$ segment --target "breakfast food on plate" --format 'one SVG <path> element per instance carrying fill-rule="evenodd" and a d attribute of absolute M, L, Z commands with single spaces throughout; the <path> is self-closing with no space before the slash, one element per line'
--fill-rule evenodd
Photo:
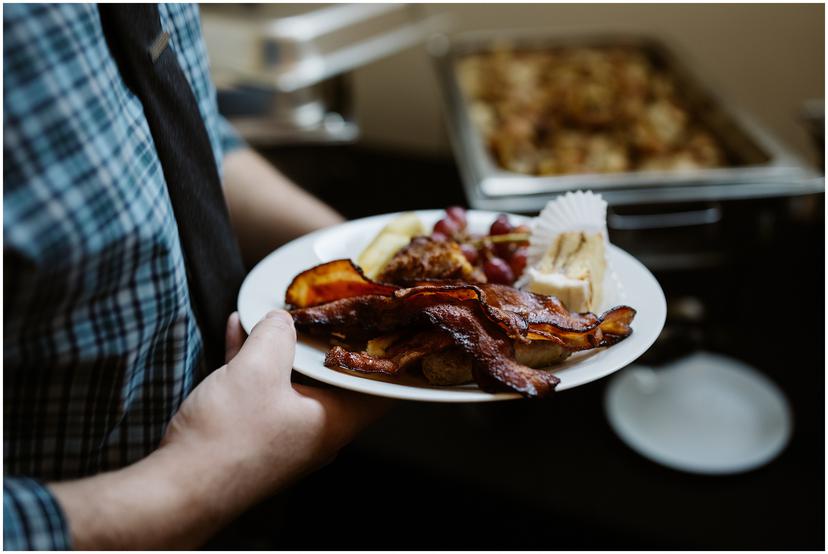
<path fill-rule="evenodd" d="M 607 271 L 606 248 L 607 241 L 606 218 L 606 203 L 599 195 L 581 191 L 561 196 L 549 203 L 533 223 L 529 251 L 529 267 L 524 278 L 520 283 L 527 290 L 540 294 L 555 296 L 571 310 L 578 312 L 597 311 L 602 304 L 605 275 Z"/>
<path fill-rule="evenodd" d="M 357 262 L 369 278 L 375 278 L 396 252 L 408 244 L 412 237 L 424 234 L 425 228 L 417 215 L 411 211 L 402 214 L 387 224 L 359 256 Z"/>
<path fill-rule="evenodd" d="M 444 218 L 437 222 L 430 236 L 415 236 L 405 245 L 393 248 L 386 242 L 382 256 L 369 252 L 375 279 L 350 260 L 343 259 L 321 264 L 296 275 L 284 296 L 298 331 L 334 339 L 324 361 L 327 367 L 392 377 L 417 368 L 430 384 L 446 386 L 474 382 L 485 391 L 511 390 L 527 397 L 543 397 L 552 393 L 560 380 L 548 369 L 576 352 L 613 345 L 630 335 L 635 309 L 621 305 L 597 315 L 590 310 L 572 309 L 563 298 L 515 288 L 516 281 L 539 287 L 547 277 L 561 276 L 560 282 L 587 283 L 590 294 L 569 293 L 572 299 L 598 306 L 603 258 L 604 237 L 598 234 L 600 246 L 588 234 L 550 234 L 552 226 L 541 216 L 531 228 L 512 225 L 505 213 L 494 219 L 486 236 L 468 232 L 465 210 L 449 207 Z M 550 254 L 550 238 L 557 240 L 555 254 Z M 376 238 L 366 251 L 379 249 Z M 530 278 L 522 274 L 530 261 Z M 561 285 L 555 290 L 562 294 L 569 289 Z M 557 212 L 550 206 L 545 217 Z M 409 216 L 406 229 L 414 227 Z"/>
<path fill-rule="evenodd" d="M 541 50 L 517 50 L 502 45 L 492 51 L 464 56 L 457 64 L 458 79 L 470 106 L 470 115 L 493 156 L 504 169 L 520 173 L 538 175 L 557 175 L 579 173 L 603 173 L 645 170 L 675 170 L 717 167 L 726 163 L 723 150 L 712 135 L 693 116 L 669 72 L 650 59 L 642 49 L 633 47 L 566 47 Z"/>
<path fill-rule="evenodd" d="M 526 289 L 536 293 L 557 297 L 568 307 L 576 312 L 590 311 L 600 304 L 605 267 L 604 250 L 604 238 L 599 234 L 578 231 L 560 233 L 551 243 L 536 267 L 529 268 L 529 280 Z"/>
<path fill-rule="evenodd" d="M 412 239 L 410 243 L 395 254 L 381 270 L 377 280 L 383 282 L 400 284 L 411 283 L 428 279 L 457 279 L 475 282 L 485 281 L 485 277 L 469 262 L 459 244 L 453 241 L 443 240 L 436 240 L 430 237 L 421 236 Z"/>
<path fill-rule="evenodd" d="M 497 284 L 465 284 L 451 281 L 428 283 L 407 288 L 371 282 L 348 260 L 338 260 L 317 266 L 299 274 L 287 289 L 286 298 L 297 329 L 311 334 L 337 337 L 339 344 L 332 346 L 325 359 L 325 365 L 363 372 L 394 375 L 433 354 L 452 350 L 469 356 L 473 378 L 483 390 L 512 390 L 528 397 L 542 397 L 552 393 L 559 379 L 547 370 L 531 368 L 517 359 L 515 345 L 542 345 L 526 350 L 524 362 L 531 363 L 533 357 L 540 363 L 559 359 L 568 353 L 615 344 L 630 334 L 635 310 L 623 305 L 600 315 L 571 313 L 556 299 Z M 433 358 L 427 371 L 431 373 L 457 373 L 450 368 L 435 368 Z M 448 363 L 461 365 L 454 356 Z M 383 336 L 381 343 L 367 341 Z M 337 276 L 340 286 L 331 279 L 332 274 Z M 444 382 L 451 378 L 440 376 Z"/>
<path fill-rule="evenodd" d="M 423 358 L 421 365 L 422 373 L 430 383 L 437 385 L 451 386 L 467 383 L 473 381 L 472 364 L 472 359 L 459 348 L 455 347 L 443 351 L 430 354 Z"/>
<path fill-rule="evenodd" d="M 358 264 L 369 278 L 375 278 L 379 281 L 403 285 L 407 283 L 427 279 L 458 279 L 471 282 L 491 282 L 503 284 L 512 284 L 521 277 L 526 266 L 529 241 L 529 228 L 524 225 L 513 226 L 507 214 L 499 214 L 490 226 L 487 235 L 469 233 L 465 209 L 457 206 L 446 208 L 446 215 L 435 223 L 430 236 L 419 236 L 394 249 L 384 251 L 382 267 L 372 264 L 370 273 L 359 261 L 366 258 L 366 253 L 375 248 L 376 238 L 358 258 Z M 371 254 L 369 258 L 379 260 L 378 256 Z M 387 233 L 385 228 L 380 235 Z"/>

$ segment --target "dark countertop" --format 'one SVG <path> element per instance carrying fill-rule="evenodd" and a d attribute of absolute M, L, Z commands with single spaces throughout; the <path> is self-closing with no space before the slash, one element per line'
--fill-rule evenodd
<path fill-rule="evenodd" d="M 218 538 L 215 547 L 310 549 L 662 549 L 822 549 L 824 545 L 824 214 L 796 220 L 780 199 L 736 206 L 730 213 L 768 212 L 774 220 L 773 233 L 762 235 L 737 219 L 726 230 L 729 243 L 723 263 L 691 270 L 655 272 L 669 299 L 693 296 L 705 305 L 706 317 L 693 323 L 667 318 L 677 342 L 657 344 L 644 360 L 654 364 L 696 347 L 727 354 L 753 365 L 781 386 L 792 406 L 795 426 L 792 440 L 780 457 L 762 468 L 740 475 L 711 477 L 681 473 L 650 462 L 626 447 L 608 426 L 603 407 L 606 380 L 563 392 L 549 401 L 451 405 L 399 402 L 389 415 L 341 453 L 337 460 L 279 497 L 255 509 Z M 306 147 L 268 153 L 283 171 L 352 218 L 383 212 L 463 204 L 463 195 L 454 164 L 449 160 L 417 158 L 348 147 L 310 149 Z M 794 308 L 776 298 L 777 283 L 796 281 L 791 297 L 802 302 Z"/>

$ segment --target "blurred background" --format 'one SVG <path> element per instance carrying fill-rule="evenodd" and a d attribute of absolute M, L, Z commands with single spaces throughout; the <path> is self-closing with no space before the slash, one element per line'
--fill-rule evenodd
<path fill-rule="evenodd" d="M 454 205 L 533 215 L 560 192 L 586 188 L 601 191 L 609 203 L 610 239 L 645 263 L 660 281 L 668 300 L 668 321 L 661 338 L 637 364 L 663 372 L 693 353 L 712 352 L 747 365 L 776 386 L 791 418 L 782 450 L 768 462 L 748 470 L 706 475 L 665 467 L 634 451 L 614 431 L 604 404 L 612 378 L 568 391 L 545 403 L 515 402 L 487 405 L 433 405 L 402 402 L 331 465 L 245 515 L 213 542 L 216 548 L 373 549 L 465 548 L 616 549 L 815 549 L 824 547 L 824 5 L 470 5 L 210 5 L 202 6 L 202 19 L 221 109 L 247 141 L 295 181 L 352 218 L 387 212 Z M 525 103 L 515 108 L 508 94 L 527 94 L 548 84 L 542 77 L 518 77 L 522 52 L 585 48 L 639 48 L 646 67 L 669 76 L 678 97 L 667 121 L 645 107 L 630 126 L 584 119 L 590 110 L 614 110 L 621 100 L 606 100 L 605 91 L 573 98 L 587 109 L 551 124 L 540 139 L 513 131 L 528 120 L 536 131 L 544 114 Z M 562 167 L 548 160 L 566 132 L 583 167 Z M 471 78 L 457 64 L 475 54 L 486 57 Z M 605 163 L 614 147 L 623 152 L 618 170 L 609 171 Z M 491 112 L 505 122 L 507 111 L 515 126 L 491 124 Z M 641 133 L 660 139 L 641 146 Z M 545 92 L 543 103 L 557 101 L 554 92 Z M 654 159 L 656 171 L 640 171 Z"/>
<path fill-rule="evenodd" d="M 425 4 L 417 6 L 424 14 L 447 14 L 451 16 L 451 29 L 459 32 L 483 29 L 543 29 L 551 32 L 581 30 L 640 33 L 661 38 L 725 97 L 750 111 L 793 146 L 808 155 L 812 154 L 808 140 L 797 120 L 797 113 L 806 100 L 824 97 L 824 34 L 823 7 L 816 5 L 607 5 L 479 4 Z M 361 121 L 366 142 L 381 145 L 392 145 L 448 155 L 450 149 L 443 127 L 438 85 L 427 54 L 423 49 L 412 48 L 354 72 L 356 109 Z"/>

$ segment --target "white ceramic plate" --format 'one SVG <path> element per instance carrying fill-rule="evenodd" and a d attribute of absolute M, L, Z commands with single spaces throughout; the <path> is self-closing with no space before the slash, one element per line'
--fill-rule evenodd
<path fill-rule="evenodd" d="M 756 370 L 735 359 L 706 352 L 699 352 L 654 371 L 642 366 L 632 366 L 615 376 L 607 389 L 606 400 L 607 415 L 613 430 L 634 450 L 660 464 L 683 471 L 705 474 L 723 474 L 747 471 L 767 463 L 779 454 L 787 443 L 792 431 L 792 419 L 787 401 L 778 387 Z"/>
<path fill-rule="evenodd" d="M 615 346 L 574 354 L 554 371 L 561 381 L 556 390 L 561 391 L 599 379 L 631 363 L 649 348 L 658 336 L 664 324 L 666 313 L 665 297 L 657 281 L 643 265 L 621 249 L 610 246 L 609 261 L 618 279 L 607 279 L 605 290 L 605 309 L 623 303 L 637 309 L 632 335 Z M 240 290 L 238 304 L 242 326 L 249 333 L 257 322 L 270 310 L 283 307 L 286 288 L 296 274 L 315 265 L 340 258 L 356 258 L 384 225 L 399 214 L 387 214 L 348 222 L 335 227 L 318 231 L 297 239 L 268 255 L 247 276 Z M 371 376 L 326 368 L 323 364 L 327 346 L 324 342 L 300 336 L 293 367 L 300 373 L 329 384 L 364 393 L 401 399 L 442 402 L 477 402 L 521 398 L 517 393 L 489 393 L 482 391 L 474 384 L 450 387 L 431 386 L 421 377 L 410 375 L 395 377 Z M 496 216 L 496 212 L 468 211 L 469 228 L 473 232 L 484 233 Z M 441 209 L 417 212 L 428 229 L 445 214 Z M 509 217 L 514 224 L 526 221 L 524 217 L 513 215 Z"/>

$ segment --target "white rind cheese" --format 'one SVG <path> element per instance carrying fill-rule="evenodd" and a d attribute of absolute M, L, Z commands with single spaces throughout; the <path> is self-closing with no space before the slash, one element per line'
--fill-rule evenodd
<path fill-rule="evenodd" d="M 528 291 L 538 294 L 557 297 L 569 310 L 578 312 L 589 311 L 591 293 L 589 281 L 570 278 L 561 274 L 545 274 L 533 268 L 529 268 L 529 280 L 526 287 Z"/>
<path fill-rule="evenodd" d="M 597 311 L 601 303 L 604 274 L 606 270 L 605 251 L 605 241 L 602 233 L 588 233 L 579 231 L 562 233 L 555 238 L 538 264 L 528 269 L 528 281 L 525 288 L 534 293 L 557 297 L 571 311 L 578 312 Z"/>

